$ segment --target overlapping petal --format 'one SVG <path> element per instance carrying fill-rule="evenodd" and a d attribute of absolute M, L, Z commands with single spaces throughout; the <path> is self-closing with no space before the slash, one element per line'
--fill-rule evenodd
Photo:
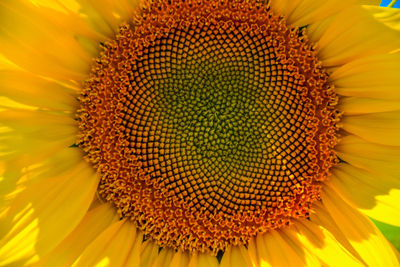
<path fill-rule="evenodd" d="M 6 264 L 20 260 L 35 259 L 49 252 L 54 248 L 76 227 L 87 211 L 92 201 L 97 186 L 98 180 L 92 169 L 86 162 L 80 162 L 74 167 L 57 175 L 35 181 L 21 191 L 18 195 L 11 203 L 6 211 L 2 215 L 1 222 L 2 228 L 0 250 L 0 260 L 1 264 Z M 71 157 L 77 156 L 72 153 Z"/>
<path fill-rule="evenodd" d="M 25 264 L 37 262 L 37 266 L 89 266 L 99 264 L 117 266 L 281 266 L 285 265 L 306 266 L 334 265 L 339 262 L 344 266 L 398 266 L 398 254 L 364 214 L 384 222 L 400 226 L 400 186 L 399 182 L 400 134 L 400 55 L 392 52 L 400 48 L 397 12 L 368 6 L 366 12 L 344 1 L 330 0 L 321 4 L 313 0 L 273 1 L 271 5 L 275 12 L 283 14 L 291 25 L 307 26 L 310 39 L 315 42 L 319 57 L 331 73 L 330 78 L 340 98 L 339 108 L 344 114 L 342 122 L 344 136 L 336 150 L 343 163 L 335 167 L 330 182 L 323 186 L 322 203 L 316 204 L 309 220 L 295 221 L 293 226 L 258 236 L 246 247 L 231 247 L 226 250 L 220 264 L 214 255 L 192 253 L 165 248 L 161 249 L 151 240 L 143 241 L 143 234 L 127 221 L 121 221 L 108 204 L 100 204 L 91 208 L 98 181 L 93 169 L 82 160 L 83 154 L 73 147 L 77 130 L 74 118 L 77 91 L 90 70 L 91 60 L 98 52 L 98 43 L 112 37 L 120 23 L 133 15 L 140 2 L 135 0 L 111 1 L 74 0 L 50 1 L 5 0 L 0 3 L 0 50 L 3 55 L 0 59 L 0 95 L 23 106 L 1 111 L 0 121 L 3 125 L 0 131 L 0 157 L 3 162 L 0 166 L 0 196 L 2 202 L 0 208 L 0 264 Z M 392 30 L 377 22 L 376 19 L 385 22 Z M 374 14 L 374 20 L 367 12 Z"/>

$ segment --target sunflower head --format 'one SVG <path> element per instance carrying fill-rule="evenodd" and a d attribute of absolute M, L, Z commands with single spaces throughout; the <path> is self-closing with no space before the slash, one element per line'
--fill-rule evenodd
<path fill-rule="evenodd" d="M 121 217 L 128 217 L 143 231 L 160 245 L 194 251 L 222 251 L 228 246 L 245 244 L 258 233 L 262 233 L 290 224 L 293 218 L 307 217 L 311 203 L 319 198 L 320 182 L 326 179 L 330 168 L 337 160 L 333 148 L 337 142 L 336 136 L 338 112 L 335 108 L 337 97 L 325 71 L 302 30 L 288 27 L 284 19 L 274 14 L 266 3 L 233 1 L 154 1 L 143 7 L 134 19 L 120 27 L 115 39 L 103 45 L 102 55 L 96 62 L 82 92 L 79 119 L 81 134 L 79 143 L 100 174 L 99 194 L 102 198 L 115 204 Z"/>
<path fill-rule="evenodd" d="M 0 5 L 0 198 L 0 265 L 77 266 L 159 266 L 203 267 L 252 266 L 397 266 L 399 256 L 366 215 L 384 222 L 400 226 L 399 189 L 400 119 L 400 45 L 396 13 L 374 7 L 361 7 L 358 1 L 325 0 L 264 1 L 252 0 L 57 0 L 1 0 Z M 382 19 L 389 27 L 376 21 Z"/>

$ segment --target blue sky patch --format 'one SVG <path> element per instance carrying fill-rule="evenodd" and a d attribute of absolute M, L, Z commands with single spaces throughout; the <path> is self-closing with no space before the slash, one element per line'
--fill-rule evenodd
<path fill-rule="evenodd" d="M 381 7 L 386 7 L 393 1 L 391 0 L 382 0 L 380 4 Z M 400 8 L 400 0 L 398 1 L 394 4 L 393 8 Z"/>

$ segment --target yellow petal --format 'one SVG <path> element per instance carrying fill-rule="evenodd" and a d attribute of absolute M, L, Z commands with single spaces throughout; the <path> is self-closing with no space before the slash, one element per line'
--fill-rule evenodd
<path fill-rule="evenodd" d="M 55 1 L 39 0 L 29 0 L 41 8 L 48 19 L 52 21 L 56 24 L 70 32 L 86 54 L 92 57 L 98 57 L 99 53 L 99 42 L 106 40 L 108 37 L 92 28 L 87 21 L 89 19 L 87 14 L 82 14 L 82 7 L 78 0 L 59 0 Z"/>
<path fill-rule="evenodd" d="M 51 158 L 60 153 L 61 159 L 63 151 L 71 150 L 70 146 L 75 143 L 76 128 L 74 119 L 64 116 L 58 116 L 42 112 L 22 110 L 8 110 L 0 113 L 0 121 L 16 129 L 10 129 L 6 132 L 0 133 L 0 155 L 2 160 L 6 161 L 6 169 L 7 175 L 11 174 L 11 180 L 5 180 L 0 183 L 6 182 L 15 184 L 22 175 L 21 170 L 27 170 L 31 171 L 30 167 L 39 164 L 44 167 L 51 166 Z M 37 176 L 30 173 L 28 177 Z M 78 158 L 82 158 L 81 154 Z M 59 158 L 57 155 L 55 159 Z"/>
<path fill-rule="evenodd" d="M 311 0 L 296 0 L 284 1 L 280 1 L 271 1 L 271 6 L 276 13 L 285 16 L 287 20 L 287 23 L 296 26 L 302 26 L 311 24 L 321 20 L 330 16 L 336 13 L 351 4 L 357 1 L 355 0 L 345 1 L 330 0 L 319 2 Z"/>
<path fill-rule="evenodd" d="M 235 246 L 233 247 L 228 247 L 225 251 L 220 264 L 221 267 L 252 267 L 253 265 L 248 250 L 243 246 Z"/>
<path fill-rule="evenodd" d="M 17 70 L 21 70 L 21 68 L 19 67 L 11 61 L 9 60 L 0 52 L 0 69 L 1 71 L 6 70 L 12 70 L 16 71 Z"/>
<path fill-rule="evenodd" d="M 137 232 L 136 239 L 131 248 L 131 250 L 129 254 L 127 260 L 126 258 L 125 266 L 134 267 L 138 267 L 143 265 L 140 265 L 140 260 L 142 252 L 143 234 L 142 232 L 137 229 Z"/>
<path fill-rule="evenodd" d="M 396 101 L 377 99 L 370 98 L 350 97 L 341 97 L 339 101 L 338 109 L 344 113 L 344 115 L 357 115 L 373 113 L 393 111 L 400 110 L 400 101 Z"/>
<path fill-rule="evenodd" d="M 128 20 L 132 18 L 140 3 L 140 1 L 136 0 L 131 1 L 127 0 L 114 1 L 110 0 L 85 0 L 87 1 L 77 0 L 81 6 L 81 12 L 86 14 L 88 22 L 92 27 L 105 36 L 112 37 L 115 33 L 121 23 Z"/>
<path fill-rule="evenodd" d="M 368 266 L 397 266 L 400 264 L 390 244 L 375 226 L 367 217 L 350 206 L 330 187 L 324 184 L 322 198 L 324 208 L 326 209 L 340 231 L 346 238 L 351 245 L 358 253 Z"/>
<path fill-rule="evenodd" d="M 271 261 L 270 254 L 264 241 L 264 236 L 262 235 L 257 235 L 255 241 L 255 245 L 258 263 L 263 267 L 271 267 L 272 265 Z"/>
<path fill-rule="evenodd" d="M 162 267 L 169 266 L 173 257 L 175 253 L 174 249 L 168 248 L 163 248 L 159 254 L 156 258 L 154 262 L 151 266 L 154 267 Z"/>
<path fill-rule="evenodd" d="M 364 8 L 371 14 L 375 17 L 374 18 L 395 30 L 400 30 L 400 10 L 395 8 L 391 8 L 379 7 L 370 5 L 362 7 Z"/>
<path fill-rule="evenodd" d="M 103 232 L 89 245 L 78 259 L 73 265 L 74 267 L 83 266 L 105 266 L 123 266 L 130 250 L 136 239 L 136 227 L 130 221 L 122 220 L 111 225 Z"/>
<path fill-rule="evenodd" d="M 372 83 L 368 85 L 359 85 L 359 87 L 340 87 L 335 90 L 338 95 L 345 96 L 353 96 L 357 97 L 370 98 L 387 100 L 400 101 L 400 95 L 397 84 L 392 85 L 385 82 L 386 86 L 381 82 L 381 85 Z M 385 81 L 378 78 L 376 81 Z M 393 82 L 396 83 L 398 82 Z"/>
<path fill-rule="evenodd" d="M 398 74 L 400 71 L 400 53 L 387 54 L 375 55 L 363 58 L 357 59 L 338 68 L 331 73 L 330 78 L 335 85 L 337 94 L 344 96 L 351 96 L 368 98 L 394 100 L 400 100 L 400 82 L 398 78 Z"/>
<path fill-rule="evenodd" d="M 345 235 L 341 231 L 334 221 L 329 213 L 320 201 L 313 203 L 313 208 L 310 214 L 310 221 L 319 226 L 325 229 L 331 233 L 334 238 L 338 241 L 339 245 L 343 247 L 359 262 L 366 265 L 364 261 L 358 253 L 353 247 Z"/>
<path fill-rule="evenodd" d="M 37 110 L 37 107 L 31 106 L 26 105 L 21 103 L 14 100 L 9 97 L 2 95 L 0 95 L 0 111 L 4 111 L 10 109 L 18 109 L 33 110 Z"/>
<path fill-rule="evenodd" d="M 114 209 L 110 205 L 105 203 L 98 206 L 87 213 L 77 227 L 52 251 L 37 263 L 37 266 L 49 267 L 56 266 L 71 266 L 89 245 L 107 228 L 118 220 L 118 216 Z"/>
<path fill-rule="evenodd" d="M 198 253 L 200 254 L 195 253 L 190 255 L 189 264 L 188 262 L 188 267 L 218 267 L 219 265 L 217 258 L 215 256 L 205 253 Z"/>
<path fill-rule="evenodd" d="M 0 133 L 0 139 L 2 143 L 0 146 L 0 154 L 1 158 L 4 162 L 4 178 L 0 183 L 0 192 L 10 192 L 18 186 L 26 186 L 22 183 L 32 182 L 31 181 L 52 176 L 59 174 L 61 170 L 66 170 L 76 165 L 78 161 L 82 160 L 84 154 L 79 149 L 67 147 L 71 144 L 69 140 L 56 141 L 52 142 L 43 140 L 30 140 L 14 130 L 9 133 Z M 66 158 L 70 160 L 65 161 Z"/>
<path fill-rule="evenodd" d="M 8 97 L 14 100 L 24 104 L 36 107 L 72 112 L 75 111 L 78 103 L 75 98 L 77 97 L 77 92 L 74 90 L 52 81 L 47 80 L 23 71 L 0 71 L 0 94 Z"/>
<path fill-rule="evenodd" d="M 45 0 L 29 0 L 33 3 L 38 6 L 50 8 L 60 12 L 68 13 L 68 11 L 78 12 L 80 7 L 76 0 L 71 0 L 51 1 Z"/>
<path fill-rule="evenodd" d="M 2 219 L 2 225 L 1 230 L 5 232 L 4 238 L 0 241 L 0 264 L 10 263 L 27 257 L 31 257 L 36 255 L 41 256 L 47 253 L 59 244 L 78 224 L 85 214 L 93 198 L 97 185 L 98 180 L 91 167 L 85 162 L 83 162 L 70 171 L 57 177 L 50 177 L 47 179 L 42 179 L 30 185 L 18 195 L 7 212 L 6 217 Z"/>
<path fill-rule="evenodd" d="M 302 252 L 308 260 L 307 266 L 319 266 L 323 265 L 330 266 L 338 265 L 345 266 L 362 266 L 354 256 L 338 243 L 332 234 L 326 229 L 312 222 L 304 220 L 296 220 L 291 228 L 284 229 L 282 231 L 288 240 L 292 241 L 296 247 L 302 248 Z M 317 260 L 310 255 L 312 255 L 318 259 Z"/>
<path fill-rule="evenodd" d="M 24 137 L 28 139 L 48 140 L 47 141 L 53 140 L 68 139 L 71 145 L 74 143 L 78 128 L 72 115 L 63 114 L 55 115 L 49 112 L 43 111 L 35 111 L 19 109 L 11 109 L 0 112 L 0 123 L 9 127 L 15 129 L 25 135 Z"/>
<path fill-rule="evenodd" d="M 71 12 L 67 14 L 62 13 L 55 10 L 43 7 L 38 7 L 26 0 L 3 0 L 0 4 L 0 49 L 3 53 L 5 57 L 18 65 L 35 73 L 52 78 L 59 79 L 80 81 L 84 79 L 90 70 L 91 56 L 85 52 L 75 38 L 74 34 L 81 32 L 83 28 L 87 28 L 79 16 Z"/>
<path fill-rule="evenodd" d="M 148 240 L 143 243 L 142 244 L 140 250 L 140 261 L 139 266 L 144 267 L 151 266 L 154 262 L 156 258 L 158 255 L 160 247 L 154 242 L 152 240 Z"/>
<path fill-rule="evenodd" d="M 361 0 L 360 3 L 364 5 L 374 5 L 379 6 L 379 5 L 381 2 L 381 0 Z"/>
<path fill-rule="evenodd" d="M 253 238 L 249 241 L 248 246 L 248 250 L 249 256 L 251 260 L 252 264 L 252 266 L 260 266 L 261 264 L 260 262 L 261 258 L 258 253 L 257 248 L 256 242 L 256 238 Z"/>
<path fill-rule="evenodd" d="M 354 134 L 368 141 L 384 145 L 399 146 L 400 144 L 400 111 L 392 111 L 390 112 L 382 112 L 378 113 L 368 114 L 349 116 L 343 116 L 341 121 L 343 129 L 350 133 Z"/>
<path fill-rule="evenodd" d="M 7 161 L 5 169 L 7 171 L 14 172 L 15 174 L 19 174 L 16 181 L 18 186 L 22 187 L 26 187 L 33 183 L 43 179 L 47 179 L 50 177 L 55 177 L 68 171 L 74 168 L 83 161 L 84 154 L 80 149 L 74 148 L 64 148 L 54 153 L 48 153 L 47 158 L 40 161 L 30 161 L 30 159 L 25 157 L 20 157 L 12 161 Z"/>
<path fill-rule="evenodd" d="M 400 48 L 400 38 L 398 38 L 398 32 L 390 29 L 373 19 L 366 11 L 359 7 L 350 5 L 349 8 L 345 9 L 341 12 L 323 21 L 310 25 L 308 29 L 308 35 L 312 42 L 316 43 L 317 47 L 318 55 L 325 67 L 333 67 L 342 65 L 365 56 L 394 51 Z"/>
<path fill-rule="evenodd" d="M 303 247 L 298 245 L 299 243 L 296 244 L 293 240 L 285 231 L 289 229 L 284 230 L 273 230 L 265 234 L 261 235 L 257 235 L 255 244 L 257 248 L 257 253 L 259 257 L 261 266 L 318 266 L 319 262 L 307 251 L 305 251 Z"/>
<path fill-rule="evenodd" d="M 346 162 L 357 167 L 378 175 L 383 174 L 387 176 L 399 177 L 400 171 L 398 160 L 400 157 L 400 147 L 379 145 L 371 143 L 353 135 L 348 135 L 350 136 L 343 137 L 339 143 L 335 148 L 339 157 Z"/>
<path fill-rule="evenodd" d="M 347 164 L 341 163 L 332 170 L 333 175 L 330 180 L 330 184 L 341 197 L 354 207 L 357 208 L 365 214 L 373 218 L 386 223 L 398 226 L 400 226 L 400 183 L 399 179 L 393 177 L 381 175 L 378 176 L 371 173 Z"/>
<path fill-rule="evenodd" d="M 0 134 L 0 140 L 3 144 L 0 144 L 0 155 L 2 159 L 8 162 L 17 162 L 18 165 L 24 167 L 28 166 L 37 162 L 40 162 L 57 153 L 61 150 L 67 148 L 71 144 L 71 140 L 62 140 L 58 142 L 47 142 L 47 143 L 43 140 L 26 140 L 23 135 L 13 130 L 10 134 Z M 15 133 L 15 136 L 11 136 L 12 133 Z M 14 163 L 10 163 L 11 165 Z"/>
<path fill-rule="evenodd" d="M 391 189 L 388 194 L 384 195 L 378 195 L 376 198 L 377 202 L 376 206 L 371 209 L 361 209 L 362 212 L 368 216 L 382 222 L 400 227 L 400 209 L 399 205 L 400 201 L 400 189 Z"/>
<path fill-rule="evenodd" d="M 168 266 L 171 267 L 186 267 L 188 264 L 190 258 L 190 254 L 187 252 L 183 252 L 179 250 L 176 252 L 175 252 L 173 256 L 171 261 Z"/>
<path fill-rule="evenodd" d="M 8 209 L 15 198 L 23 190 L 31 184 L 43 179 L 47 179 L 50 177 L 57 177 L 76 167 L 83 157 L 83 153 L 78 149 L 54 147 L 54 144 L 50 145 L 43 143 L 42 146 L 37 146 L 36 150 L 26 150 L 18 153 L 16 152 L 12 158 L 9 154 L 7 158 L 3 157 L 4 161 L 0 173 L 0 213 L 1 213 Z"/>

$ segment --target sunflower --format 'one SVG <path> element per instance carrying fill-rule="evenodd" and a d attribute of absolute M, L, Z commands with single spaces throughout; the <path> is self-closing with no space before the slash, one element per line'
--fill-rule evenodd
<path fill-rule="evenodd" d="M 399 253 L 368 218 L 400 227 L 400 124 L 400 38 L 395 18 L 378 23 L 382 16 L 372 7 L 362 7 L 360 1 L 316 0 L 277 1 L 175 0 L 96 0 L 1 0 L 0 5 L 0 82 L 1 190 L 0 265 L 5 266 L 382 266 L 399 266 Z"/>

